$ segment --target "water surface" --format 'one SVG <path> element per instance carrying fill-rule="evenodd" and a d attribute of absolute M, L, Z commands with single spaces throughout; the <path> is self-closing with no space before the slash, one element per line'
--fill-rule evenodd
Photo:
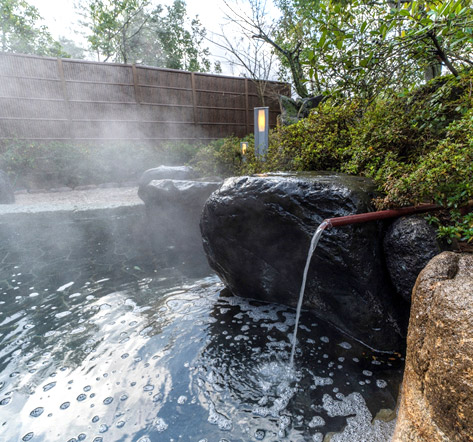
<path fill-rule="evenodd" d="M 295 320 L 295 310 L 279 305 L 269 305 L 230 296 L 215 276 L 197 277 L 179 266 L 152 270 L 140 265 L 127 264 L 112 270 L 88 265 L 75 268 L 68 263 L 67 269 L 57 266 L 58 272 L 37 279 L 29 266 L 13 265 L 3 266 L 0 281 L 0 441 L 196 441 L 322 441 L 329 433 L 336 432 L 331 441 L 386 441 L 393 430 L 393 422 L 376 421 L 371 425 L 372 418 L 380 409 L 394 409 L 401 376 L 402 361 L 397 355 L 380 357 L 307 313 L 301 315 L 294 369 L 289 369 L 292 333 Z"/>

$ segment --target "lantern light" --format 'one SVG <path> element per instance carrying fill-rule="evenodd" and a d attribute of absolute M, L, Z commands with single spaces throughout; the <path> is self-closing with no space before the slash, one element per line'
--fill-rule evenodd
<path fill-rule="evenodd" d="M 255 138 L 255 154 L 263 160 L 268 150 L 269 138 L 269 107 L 259 107 L 254 109 L 254 116 Z"/>

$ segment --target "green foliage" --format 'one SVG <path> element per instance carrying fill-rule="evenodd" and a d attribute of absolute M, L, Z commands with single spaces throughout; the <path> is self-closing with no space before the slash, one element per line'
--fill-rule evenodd
<path fill-rule="evenodd" d="M 234 175 L 238 175 L 242 173 L 244 169 L 244 163 L 240 145 L 240 139 L 233 137 L 216 140 L 200 148 L 190 163 L 199 173 L 205 176 L 219 176 L 226 177 Z M 249 149 L 253 151 L 254 149 Z"/>
<path fill-rule="evenodd" d="M 453 74 L 458 75 L 462 68 L 473 65 L 473 10 L 471 0 L 446 0 L 386 1 L 368 2 L 364 0 L 277 0 L 282 16 L 274 33 L 265 39 L 269 42 L 273 40 L 284 65 L 291 70 L 295 87 L 301 96 L 307 96 L 308 88 L 312 93 L 358 97 L 370 101 L 379 96 L 391 96 L 393 91 L 397 92 L 410 84 L 420 84 L 424 78 L 428 79 L 441 75 L 441 64 Z M 299 70 L 293 69 L 294 60 L 298 62 Z"/>
<path fill-rule="evenodd" d="M 45 26 L 38 24 L 42 18 L 37 8 L 31 5 L 26 0 L 0 0 L 0 51 L 5 52 L 9 52 L 42 55 L 50 55 L 60 57 L 67 57 L 60 44 L 54 40 Z"/>
<path fill-rule="evenodd" d="M 103 61 L 110 61 L 128 63 L 140 63 L 152 66 L 207 72 L 213 69 L 209 60 L 209 49 L 202 46 L 206 32 L 197 17 L 189 21 L 186 10 L 186 3 L 182 0 L 175 0 L 171 5 L 164 7 L 160 5 L 153 7 L 153 3 L 149 0 L 122 0 L 118 1 L 104 0 L 81 0 L 80 8 L 85 19 L 84 25 L 89 29 L 88 40 L 92 51 Z"/>
<path fill-rule="evenodd" d="M 412 205 L 424 202 L 435 202 L 449 209 L 440 217 L 430 219 L 436 224 L 440 237 L 450 240 L 455 238 L 465 241 L 473 241 L 473 215 L 462 210 L 473 198 L 473 73 L 459 78 L 448 76 L 433 80 L 426 85 L 410 92 L 406 92 L 390 100 L 378 100 L 367 108 L 366 101 L 339 102 L 328 100 L 312 111 L 309 117 L 290 126 L 282 126 L 271 133 L 269 151 L 264 162 L 254 157 L 254 146 L 251 141 L 247 162 L 242 162 L 239 150 L 239 140 L 234 138 L 218 141 L 198 152 L 199 168 L 225 176 L 268 171 L 295 170 L 305 171 L 316 170 L 329 170 L 370 177 L 376 181 L 383 196 L 375 201 L 379 209 Z"/>
<path fill-rule="evenodd" d="M 293 125 L 280 127 L 273 136 L 267 159 L 267 167 L 274 170 L 339 170 L 345 159 L 345 152 L 351 142 L 351 136 L 350 129 L 359 118 L 359 106 L 357 102 L 350 103 L 345 106 L 337 106 L 330 102 L 325 102 L 320 105 L 306 118 Z"/>
<path fill-rule="evenodd" d="M 46 144 L 12 141 L 1 145 L 0 150 L 0 168 L 8 173 L 14 184 L 15 188 L 41 188 L 45 189 L 65 186 L 72 187 L 80 185 L 98 184 L 110 182 L 136 181 L 144 170 L 163 164 L 172 165 L 181 165 L 190 161 L 196 152 L 197 146 L 182 144 L 171 144 L 155 147 L 117 143 L 112 144 L 94 145 L 63 143 L 58 142 Z"/>

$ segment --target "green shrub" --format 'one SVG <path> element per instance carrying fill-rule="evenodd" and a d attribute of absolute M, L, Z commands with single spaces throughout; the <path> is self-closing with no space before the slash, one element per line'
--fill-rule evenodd
<path fill-rule="evenodd" d="M 358 103 L 354 102 L 339 106 L 327 100 L 311 112 L 308 118 L 303 119 L 294 125 L 280 127 L 272 137 L 266 164 L 267 168 L 273 170 L 297 170 L 301 171 L 316 170 L 339 170 L 346 159 L 346 149 L 351 143 L 351 128 L 356 125 L 361 115 Z"/>
<path fill-rule="evenodd" d="M 216 140 L 205 146 L 199 148 L 194 157 L 190 162 L 191 166 L 204 176 L 217 176 L 226 177 L 234 175 L 238 175 L 245 173 L 244 160 L 241 150 L 240 144 L 241 140 L 235 136 L 222 139 Z M 251 155 L 251 147 L 248 151 L 248 155 Z M 252 139 L 248 141 L 254 146 Z"/>

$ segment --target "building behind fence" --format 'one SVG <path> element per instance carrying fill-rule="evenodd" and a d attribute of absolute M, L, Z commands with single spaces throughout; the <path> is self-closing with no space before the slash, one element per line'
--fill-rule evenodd
<path fill-rule="evenodd" d="M 253 131 L 253 108 L 263 105 L 257 94 L 257 84 L 247 79 L 141 66 L 103 63 L 0 53 L 0 140 L 17 139 L 46 142 L 50 141 L 99 142 L 110 140 L 124 140 L 157 144 L 168 141 L 184 142 L 207 141 L 233 135 L 241 137 Z M 290 95 L 290 88 L 286 83 L 268 82 L 265 89 L 264 105 L 270 106 L 270 126 L 275 126 L 279 112 L 277 94 Z"/>

